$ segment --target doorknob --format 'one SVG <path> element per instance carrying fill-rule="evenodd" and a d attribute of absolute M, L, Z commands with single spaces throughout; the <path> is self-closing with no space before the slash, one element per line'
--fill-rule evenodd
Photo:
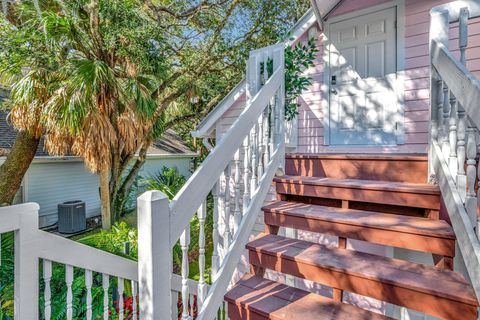
<path fill-rule="evenodd" d="M 336 95 L 338 93 L 336 89 L 334 89 L 336 88 L 332 86 L 331 85 L 330 92 Z"/>

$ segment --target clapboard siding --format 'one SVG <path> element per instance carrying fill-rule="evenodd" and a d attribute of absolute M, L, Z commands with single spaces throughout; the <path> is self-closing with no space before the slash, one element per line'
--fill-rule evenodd
<path fill-rule="evenodd" d="M 34 161 L 29 168 L 24 180 L 24 202 L 37 202 L 40 206 L 39 217 L 40 227 L 48 226 L 57 222 L 57 205 L 66 201 L 75 200 L 80 200 L 85 201 L 87 217 L 91 217 L 100 215 L 100 208 L 99 185 L 98 176 L 90 173 L 85 168 L 83 162 L 77 161 L 46 160 L 41 162 Z M 154 175 L 162 170 L 163 167 L 176 167 L 183 176 L 190 177 L 190 173 L 191 158 L 178 158 L 156 158 L 148 159 L 141 170 L 140 175 L 145 177 Z"/>
<path fill-rule="evenodd" d="M 404 62 L 405 86 L 405 106 L 404 110 L 405 134 L 405 144 L 396 146 L 362 148 L 345 146 L 339 147 L 324 146 L 324 118 L 323 111 L 328 99 L 322 95 L 324 64 L 322 59 L 323 55 L 323 35 L 319 35 L 318 39 L 319 57 L 316 61 L 316 66 L 304 72 L 313 77 L 314 82 L 299 99 L 300 107 L 299 113 L 298 144 L 297 152 L 303 153 L 334 152 L 346 152 L 351 151 L 362 152 L 423 153 L 427 150 L 429 111 L 429 25 L 431 8 L 450 1 L 430 0 L 421 1 L 413 0 L 405 0 L 405 58 Z M 467 50 L 467 67 L 476 75 L 480 75 L 480 18 L 476 18 L 469 21 L 469 46 Z M 370 0 L 366 1 L 346 0 L 331 16 L 337 16 L 379 4 L 389 2 L 384 0 Z M 452 24 L 450 32 L 450 48 L 458 57 L 458 24 Z M 299 41 L 305 41 L 305 36 Z"/>
<path fill-rule="evenodd" d="M 57 161 L 40 163 L 32 163 L 28 170 L 26 178 L 25 201 L 37 202 L 40 206 L 40 227 L 47 226 L 57 222 L 57 204 L 71 200 L 80 200 L 85 201 L 86 205 L 87 217 L 99 215 L 100 211 L 99 184 L 97 176 L 86 171 L 83 163 L 70 161 L 63 162 Z"/>

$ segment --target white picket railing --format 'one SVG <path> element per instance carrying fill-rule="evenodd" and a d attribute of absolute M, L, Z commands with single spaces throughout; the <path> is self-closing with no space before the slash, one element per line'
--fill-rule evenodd
<path fill-rule="evenodd" d="M 74 280 L 74 270 L 82 269 L 84 273 L 86 295 L 85 299 L 86 319 L 92 319 L 92 287 L 93 273 L 99 273 L 103 279 L 104 299 L 104 319 L 109 319 L 110 315 L 111 294 L 109 294 L 111 279 L 116 279 L 116 285 L 119 299 L 118 304 L 119 311 L 118 318 L 123 319 L 123 305 L 122 301 L 124 285 L 127 281 L 131 283 L 133 297 L 136 299 L 137 277 L 137 263 L 133 261 L 93 248 L 75 242 L 38 229 L 38 205 L 31 203 L 0 208 L 0 234 L 14 231 L 14 295 L 14 319 L 40 319 L 38 302 L 40 294 L 44 296 L 43 318 L 50 319 L 52 294 L 50 284 L 52 277 L 53 265 L 63 265 L 65 269 L 65 286 L 67 290 L 65 301 L 65 314 L 67 319 L 73 319 L 73 309 L 80 306 L 73 306 L 72 284 Z M 44 290 L 39 292 L 41 282 L 43 282 Z M 42 265 L 42 275 L 38 274 Z M 133 308 L 137 307 L 136 303 L 133 303 Z"/>
<path fill-rule="evenodd" d="M 477 161 L 480 148 L 479 130 L 480 126 L 480 82 L 466 67 L 466 53 L 468 46 L 468 20 L 480 16 L 480 1 L 456 1 L 432 9 L 431 14 L 430 42 L 431 80 L 431 131 L 429 157 L 430 164 L 431 180 L 439 184 L 447 211 L 454 229 L 463 258 L 478 298 L 480 298 L 480 226 L 478 214 L 480 195 L 476 193 L 479 174 Z M 454 53 L 449 49 L 449 32 L 452 23 L 458 23 L 459 35 L 458 49 L 460 59 L 456 58 Z M 454 49 L 457 44 L 450 44 Z"/>
<path fill-rule="evenodd" d="M 52 302 L 62 298 L 63 310 L 67 319 L 75 319 L 74 310 L 85 308 L 85 319 L 93 319 L 93 310 L 103 308 L 103 319 L 112 319 L 111 309 L 114 302 L 117 306 L 116 319 L 123 319 L 128 316 L 132 319 L 137 319 L 139 297 L 138 292 L 138 266 L 137 262 L 90 247 L 79 243 L 38 229 L 38 206 L 35 202 L 5 207 L 0 207 L 0 243 L 7 233 L 13 232 L 14 242 L 14 319 L 26 320 L 43 318 L 47 320 L 52 318 Z M 177 275 L 172 275 L 170 287 L 172 297 L 178 297 L 182 290 L 182 279 Z M 78 276 L 84 278 L 82 296 L 73 297 L 74 283 L 78 280 Z M 63 280 L 67 295 L 64 298 L 59 292 L 53 292 L 52 283 Z M 92 296 L 92 292 L 95 287 L 103 289 L 101 301 L 96 301 Z M 190 292 L 197 293 L 198 282 L 190 279 L 187 283 Z M 172 302 L 172 319 L 177 320 L 177 301 L 175 298 Z M 61 268 L 63 273 L 62 279 L 55 278 L 55 268 Z M 131 301 L 131 310 L 126 310 L 126 301 L 129 297 Z M 190 294 L 189 299 L 189 306 L 193 306 L 194 294 Z M 5 265 L 11 261 L 0 261 L 0 266 Z M 40 309 L 39 300 L 44 301 Z M 114 296 L 118 298 L 113 302 Z M 80 301 L 81 305 L 74 303 Z"/>
<path fill-rule="evenodd" d="M 139 256 L 140 304 L 142 319 L 170 319 L 172 298 L 169 284 L 172 272 L 172 249 L 179 240 L 182 253 L 182 265 L 181 269 L 183 309 L 181 319 L 189 319 L 194 316 L 188 306 L 188 297 L 191 292 L 186 284 L 189 276 L 189 268 L 190 222 L 196 212 L 199 223 L 199 262 L 200 276 L 197 294 L 198 314 L 197 319 L 211 320 L 217 316 L 232 277 L 261 207 L 270 188 L 273 178 L 279 167 L 283 165 L 285 148 L 284 135 L 284 52 L 284 44 L 279 44 L 251 52 L 247 70 L 247 105 L 242 113 L 217 143 L 203 163 L 171 202 L 160 191 L 151 191 L 141 196 L 138 201 L 139 221 Z M 206 199 L 211 191 L 213 195 L 213 230 L 212 285 L 207 291 L 205 282 L 205 220 L 207 212 Z"/>

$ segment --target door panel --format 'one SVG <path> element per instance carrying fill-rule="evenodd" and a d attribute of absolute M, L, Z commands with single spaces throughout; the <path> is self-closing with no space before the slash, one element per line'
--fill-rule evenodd
<path fill-rule="evenodd" d="M 329 124 L 331 145 L 387 145 L 396 143 L 395 125 L 398 120 L 397 96 L 395 92 L 396 70 L 396 33 L 395 29 L 396 9 L 392 8 L 338 22 L 330 25 L 329 63 L 330 73 L 330 113 Z"/>

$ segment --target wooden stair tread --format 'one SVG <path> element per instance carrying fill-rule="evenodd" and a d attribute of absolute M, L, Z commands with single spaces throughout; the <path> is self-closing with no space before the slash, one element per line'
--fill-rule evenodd
<path fill-rule="evenodd" d="M 285 320 L 327 319 L 346 320 L 365 320 L 370 319 L 377 320 L 390 318 L 358 308 L 352 305 L 336 302 L 326 297 L 321 296 L 288 286 L 256 276 L 247 273 L 225 296 L 225 300 L 237 308 L 242 308 L 254 313 L 262 316 L 262 319 Z M 236 311 L 230 305 L 229 310 L 229 317 L 234 320 L 239 319 L 231 314 Z M 242 319 L 251 319 L 251 317 L 247 317 L 241 311 Z"/>
<path fill-rule="evenodd" d="M 429 236 L 448 239 L 456 239 L 455 234 L 452 228 L 446 221 L 417 217 L 389 214 L 359 210 L 330 207 L 285 201 L 277 201 L 262 208 L 265 212 L 279 213 L 285 215 L 294 216 L 311 220 L 317 220 L 326 221 L 369 228 L 373 228 L 387 230 L 394 230 L 406 233 Z"/>
<path fill-rule="evenodd" d="M 425 194 L 440 195 L 440 191 L 438 186 L 427 184 L 420 184 L 400 182 L 383 181 L 373 180 L 347 179 L 339 179 L 319 177 L 293 176 L 284 175 L 286 176 L 273 178 L 275 182 L 305 185 L 326 186 L 360 189 L 369 190 L 392 191 L 399 192 L 421 194 Z"/>
<path fill-rule="evenodd" d="M 261 236 L 247 245 L 248 250 L 276 258 L 276 259 L 293 261 L 297 267 L 297 271 L 301 269 L 299 265 L 307 265 L 333 272 L 338 272 L 348 277 L 354 277 L 366 279 L 387 284 L 436 297 L 440 297 L 474 306 L 479 306 L 472 288 L 460 274 L 450 271 L 400 260 L 373 255 L 356 251 L 334 248 L 328 248 L 324 246 L 300 240 L 292 239 L 270 234 Z"/>

